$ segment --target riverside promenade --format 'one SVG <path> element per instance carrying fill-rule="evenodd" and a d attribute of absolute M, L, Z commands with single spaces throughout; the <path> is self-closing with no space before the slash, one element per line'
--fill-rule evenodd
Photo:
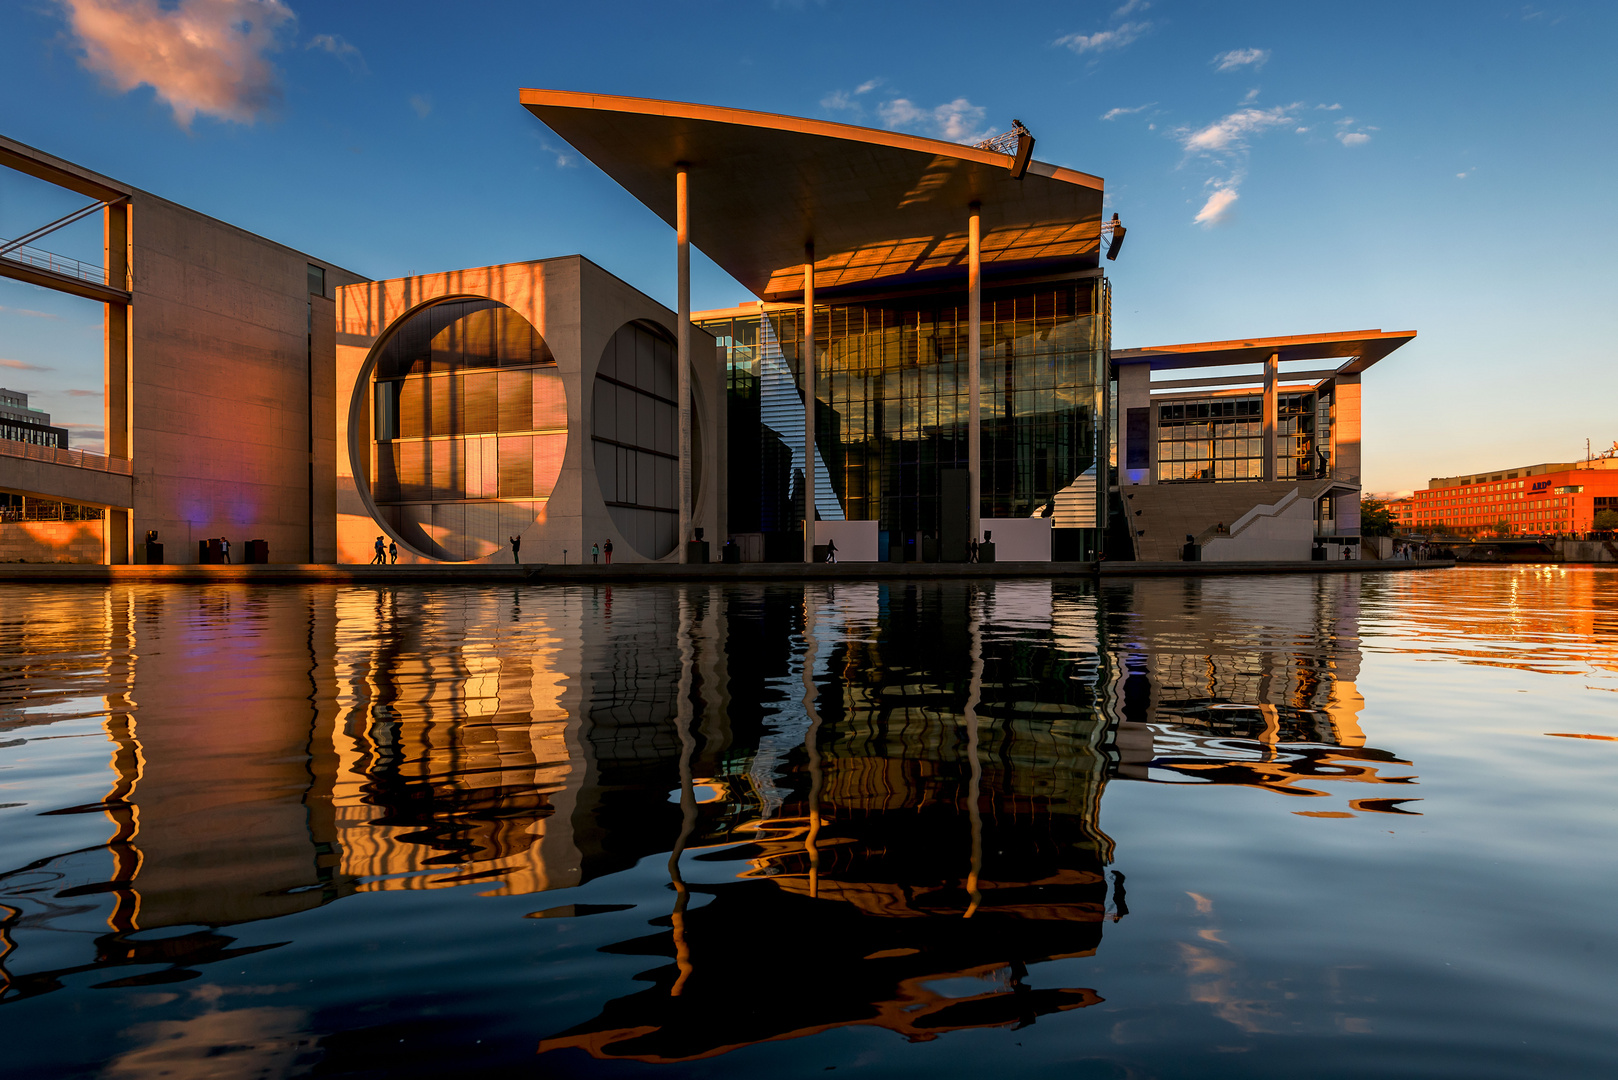
<path fill-rule="evenodd" d="M 1370 560 L 1318 562 L 1058 562 L 926 563 L 847 562 L 835 564 L 778 563 L 702 564 L 621 563 L 612 565 L 513 564 L 387 565 L 257 564 L 215 565 L 142 565 L 0 564 L 0 582 L 84 584 L 133 583 L 303 584 L 308 583 L 379 584 L 591 584 L 759 581 L 828 581 L 919 579 L 1002 579 L 1067 577 L 1212 576 L 1271 574 L 1328 574 L 1445 569 L 1455 566 L 1453 560 L 1401 561 Z"/>

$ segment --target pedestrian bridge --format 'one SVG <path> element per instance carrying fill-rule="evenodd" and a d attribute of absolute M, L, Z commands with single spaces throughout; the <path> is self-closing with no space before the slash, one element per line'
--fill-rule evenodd
<path fill-rule="evenodd" d="M 67 501 L 110 508 L 128 508 L 132 506 L 133 477 L 131 459 L 109 457 L 84 451 L 44 446 L 13 440 L 0 439 L 0 490 L 37 498 Z"/>

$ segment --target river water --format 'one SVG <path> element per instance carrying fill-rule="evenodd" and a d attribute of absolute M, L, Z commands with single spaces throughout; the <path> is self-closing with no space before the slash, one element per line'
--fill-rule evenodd
<path fill-rule="evenodd" d="M 1618 570 L 1557 566 L 1311 576 L 809 585 L 504 587 L 0 586 L 0 1073 L 22 1077 L 603 1076 L 1044 1075 L 1070 1077 L 1618 1076 Z"/>

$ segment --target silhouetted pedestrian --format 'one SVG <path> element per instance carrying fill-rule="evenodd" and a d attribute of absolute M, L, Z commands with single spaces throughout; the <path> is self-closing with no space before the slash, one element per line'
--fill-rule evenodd
<path fill-rule="evenodd" d="M 389 558 L 391 564 L 396 564 L 398 551 L 396 541 L 390 540 L 387 547 Z"/>
<path fill-rule="evenodd" d="M 606 564 L 611 565 L 612 561 L 613 545 L 610 539 L 604 542 L 603 550 Z"/>
<path fill-rule="evenodd" d="M 514 564 L 520 562 L 519 554 L 520 548 L 520 536 L 516 535 L 512 535 L 509 539 L 511 549 L 513 556 Z"/>
<path fill-rule="evenodd" d="M 228 539 L 221 537 L 220 542 L 222 555 L 225 564 L 231 564 L 230 549 L 230 545 Z"/>
<path fill-rule="evenodd" d="M 834 564 L 837 562 L 837 548 L 834 539 L 829 539 L 826 551 L 825 563 Z"/>
<path fill-rule="evenodd" d="M 385 563 L 385 550 L 384 537 L 380 535 L 375 539 L 374 546 L 374 555 L 371 561 L 371 565 L 380 565 Z"/>
<path fill-rule="evenodd" d="M 600 548 L 600 544 L 592 544 L 591 552 L 592 564 L 599 564 Z"/>

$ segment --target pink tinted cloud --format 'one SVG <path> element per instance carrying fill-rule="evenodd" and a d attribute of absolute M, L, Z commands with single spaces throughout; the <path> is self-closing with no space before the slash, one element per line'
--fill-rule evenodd
<path fill-rule="evenodd" d="M 198 113 L 250 124 L 279 99 L 278 73 L 265 54 L 279 47 L 281 33 L 295 23 L 294 13 L 280 0 L 184 0 L 167 7 L 154 0 L 60 0 L 83 52 L 82 63 L 122 93 L 147 84 L 172 108 L 178 124 L 187 128 Z"/>

